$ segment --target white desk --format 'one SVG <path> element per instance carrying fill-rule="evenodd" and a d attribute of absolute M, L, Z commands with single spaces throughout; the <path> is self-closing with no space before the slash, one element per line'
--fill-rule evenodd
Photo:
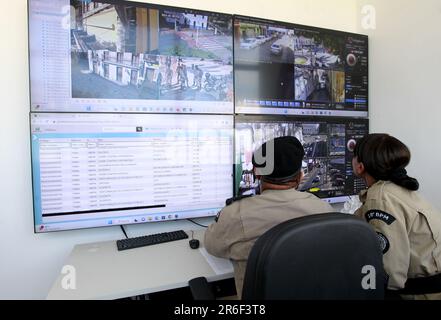
<path fill-rule="evenodd" d="M 62 280 L 65 274 L 60 274 L 48 294 L 47 299 L 64 299 L 68 300 L 75 299 L 115 299 L 179 288 L 187 286 L 190 279 L 203 276 L 211 282 L 234 277 L 232 268 L 219 275 L 209 265 L 199 249 L 194 250 L 189 247 L 188 239 L 122 251 L 117 251 L 116 242 L 112 241 L 75 246 L 65 264 L 75 268 L 76 284 L 76 289 L 65 290 L 62 286 Z M 203 248 L 203 231 L 197 231 L 193 234 L 195 239 L 199 239 Z M 187 232 L 191 236 L 191 232 Z"/>

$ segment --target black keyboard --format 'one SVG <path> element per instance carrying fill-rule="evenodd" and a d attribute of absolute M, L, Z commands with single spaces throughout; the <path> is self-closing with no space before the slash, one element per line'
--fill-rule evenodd
<path fill-rule="evenodd" d="M 168 242 L 180 240 L 189 238 L 188 236 L 182 229 L 177 231 L 169 232 L 150 235 L 140 237 L 124 239 L 117 241 L 117 245 L 118 251 L 126 250 L 140 247 L 158 244 Z"/>

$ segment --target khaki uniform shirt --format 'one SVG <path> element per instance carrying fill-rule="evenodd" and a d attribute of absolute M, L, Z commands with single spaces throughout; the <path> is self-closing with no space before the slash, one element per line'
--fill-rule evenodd
<path fill-rule="evenodd" d="M 408 278 L 426 277 L 441 273 L 441 214 L 420 197 L 418 193 L 410 191 L 391 182 L 380 181 L 361 193 L 360 200 L 364 205 L 354 214 L 364 219 L 373 226 L 378 235 L 383 252 L 383 259 L 385 271 L 389 276 L 388 288 L 392 290 L 403 289 Z M 441 299 L 441 294 L 420 296 L 402 296 L 409 299 Z"/>
<path fill-rule="evenodd" d="M 320 200 L 315 196 L 311 194 L 299 192 L 294 189 L 288 190 L 266 190 L 261 195 L 237 201 L 226 207 L 221 211 L 218 217 L 218 221 L 210 226 L 206 232 L 204 241 L 206 250 L 212 255 L 224 258 L 230 259 L 233 263 L 235 275 L 235 281 L 238 297 L 242 297 L 242 290 L 247 261 L 252 247 L 257 239 L 267 231 L 273 227 L 283 222 L 296 218 L 308 215 L 334 212 L 333 208 L 328 204 Z"/>

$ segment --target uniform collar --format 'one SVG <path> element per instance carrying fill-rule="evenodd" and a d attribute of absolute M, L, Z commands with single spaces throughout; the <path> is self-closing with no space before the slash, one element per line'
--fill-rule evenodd
<path fill-rule="evenodd" d="M 305 196 L 306 192 L 301 192 L 294 188 L 290 188 L 292 189 L 280 190 L 268 189 L 262 192 L 262 195 L 271 194 L 278 194 L 283 195 L 281 194 L 288 195 L 290 196 L 288 197 L 298 197 Z"/>
<path fill-rule="evenodd" d="M 289 189 L 280 190 L 272 189 L 267 189 L 262 192 L 263 195 L 263 193 L 276 192 L 282 192 L 297 191 L 295 188 L 291 188 Z"/>
<path fill-rule="evenodd" d="M 379 180 L 370 187 L 360 192 L 359 197 L 360 201 L 363 203 L 367 200 L 368 192 L 376 189 L 377 188 L 382 186 L 387 183 L 387 182 L 380 180 Z"/>
<path fill-rule="evenodd" d="M 367 198 L 367 194 L 369 189 L 364 189 L 366 190 L 361 191 L 359 195 L 360 202 L 365 203 Z"/>

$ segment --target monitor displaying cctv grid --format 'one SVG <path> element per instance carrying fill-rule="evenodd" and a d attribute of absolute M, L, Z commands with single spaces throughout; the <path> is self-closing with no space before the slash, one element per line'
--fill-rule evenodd
<path fill-rule="evenodd" d="M 234 16 L 234 57 L 236 113 L 247 114 L 270 114 L 333 117 L 368 117 L 368 37 L 361 35 L 248 17 Z"/>
<path fill-rule="evenodd" d="M 236 118 L 235 139 L 235 196 L 248 195 L 255 195 L 260 193 L 260 182 L 256 177 L 252 160 L 253 153 L 264 143 L 277 137 L 290 136 L 296 137 L 302 144 L 305 150 L 305 156 L 302 164 L 303 178 L 299 187 L 300 191 L 309 192 L 330 203 L 346 202 L 350 196 L 357 194 L 366 187 L 362 179 L 355 177 L 352 170 L 353 151 L 356 141 L 368 133 L 369 127 L 368 120 L 364 119 L 324 118 L 323 119 L 273 116 L 243 116 Z"/>

